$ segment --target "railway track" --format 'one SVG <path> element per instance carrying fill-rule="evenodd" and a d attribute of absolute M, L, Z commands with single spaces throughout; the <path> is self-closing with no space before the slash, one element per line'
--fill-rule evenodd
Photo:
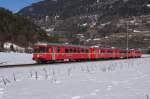
<path fill-rule="evenodd" d="M 15 64 L 13 65 L 0 65 L 0 68 L 9 68 L 18 67 L 22 67 L 35 66 L 42 65 L 40 64 Z"/>
<path fill-rule="evenodd" d="M 78 62 L 57 62 L 53 63 L 41 64 L 34 63 L 32 64 L 21 64 L 7 65 L 0 65 L 0 69 L 5 68 L 10 68 L 21 67 L 25 67 L 38 66 L 44 65 L 45 67 L 45 65 L 56 64 L 63 64 L 61 63 L 65 64 L 74 63 L 86 62 L 90 62 L 88 61 L 82 61 Z M 102 61 L 106 61 L 119 60 L 126 60 L 124 59 L 110 59 L 112 60 L 108 59 L 110 60 L 106 59 L 108 60 L 100 60 Z M 145 56 L 147 57 L 140 57 L 143 58 L 150 58 L 150 56 Z M 101 61 L 99 60 L 93 60 L 96 61 Z M 134 58 L 129 58 L 132 59 L 136 59 Z"/>

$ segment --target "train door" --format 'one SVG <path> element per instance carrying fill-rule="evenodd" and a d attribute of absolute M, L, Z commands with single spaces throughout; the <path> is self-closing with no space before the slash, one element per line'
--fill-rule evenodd
<path fill-rule="evenodd" d="M 121 56 L 121 54 L 120 49 L 116 49 L 116 57 L 114 58 L 120 58 Z"/>
<path fill-rule="evenodd" d="M 112 49 L 112 58 L 118 58 L 119 57 L 119 53 L 118 49 Z"/>
<path fill-rule="evenodd" d="M 56 60 L 56 54 L 55 56 L 56 48 L 54 47 L 52 47 L 52 60 Z"/>
<path fill-rule="evenodd" d="M 99 57 L 99 49 L 97 48 L 96 47 L 95 52 L 96 55 L 95 56 L 97 60 Z"/>
<path fill-rule="evenodd" d="M 88 54 L 89 59 L 92 59 L 92 52 L 93 48 L 89 48 L 89 56 Z"/>

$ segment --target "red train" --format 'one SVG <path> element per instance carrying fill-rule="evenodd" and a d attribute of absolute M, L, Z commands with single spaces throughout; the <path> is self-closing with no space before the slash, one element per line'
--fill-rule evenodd
<path fill-rule="evenodd" d="M 33 59 L 34 60 L 38 63 L 43 63 L 59 61 L 75 61 L 88 60 L 105 59 L 111 59 L 128 58 L 136 58 L 141 57 L 142 53 L 141 51 L 137 50 L 123 50 L 116 48 L 99 48 L 85 47 L 69 45 L 65 45 L 51 44 L 38 44 L 33 47 L 34 48 Z"/>

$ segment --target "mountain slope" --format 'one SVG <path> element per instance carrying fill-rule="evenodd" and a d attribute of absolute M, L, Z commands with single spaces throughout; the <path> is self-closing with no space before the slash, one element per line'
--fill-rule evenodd
<path fill-rule="evenodd" d="M 149 42 L 150 36 L 149 38 L 150 29 L 149 31 L 150 25 L 150 0 L 45 0 L 38 3 L 32 4 L 32 5 L 25 8 L 18 12 L 21 15 L 26 17 L 33 22 L 49 32 L 50 32 L 50 35 L 54 35 L 56 37 L 67 38 L 69 43 L 76 42 L 78 38 L 78 42 L 79 44 L 88 45 L 95 45 L 112 47 L 113 46 L 118 47 L 125 48 L 126 33 L 127 31 L 133 35 L 137 35 L 135 37 L 131 38 L 132 43 L 130 45 L 131 48 L 145 48 L 149 47 Z M 119 39 L 121 33 L 123 39 Z M 116 39 L 112 38 L 112 37 L 115 34 Z M 70 33 L 70 35 L 68 38 L 68 33 Z M 127 22 L 128 24 L 128 30 L 127 27 Z M 134 31 L 138 31 L 138 33 L 136 32 Z M 74 40 L 72 39 L 77 38 Z M 114 44 L 111 43 L 114 42 Z M 135 40 L 138 39 L 140 40 Z"/>
<path fill-rule="evenodd" d="M 30 45 L 28 44 L 32 44 L 40 40 L 43 40 L 47 38 L 46 33 L 37 26 L 32 23 L 26 19 L 17 14 L 13 14 L 9 11 L 3 8 L 0 8 L 0 45 L 2 46 L 4 42 L 10 42 L 14 43 L 23 47 L 28 46 Z"/>
<path fill-rule="evenodd" d="M 35 17 L 39 17 L 47 15 L 49 16 L 53 16 L 57 15 L 61 17 L 62 18 L 66 18 L 74 16 L 94 14 L 98 14 L 100 17 L 101 18 L 107 17 L 112 15 L 125 16 L 123 17 L 129 16 L 133 16 L 144 14 L 150 14 L 149 7 L 146 5 L 150 3 L 150 1 L 148 0 L 45 0 L 38 3 L 36 3 L 19 11 L 19 15 L 20 14 L 24 16 Z"/>

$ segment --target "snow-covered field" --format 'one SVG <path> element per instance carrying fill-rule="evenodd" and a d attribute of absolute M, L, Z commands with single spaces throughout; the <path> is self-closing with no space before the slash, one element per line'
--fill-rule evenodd
<path fill-rule="evenodd" d="M 6 65 L 21 64 L 27 64 L 34 63 L 34 61 L 32 59 L 32 54 L 21 53 L 7 52 L 9 53 L 0 52 L 0 65 Z"/>
<path fill-rule="evenodd" d="M 0 99 L 148 99 L 150 96 L 150 58 L 140 58 L 136 59 L 122 60 L 104 61 L 86 62 L 80 63 L 58 64 L 43 65 L 36 67 L 24 67 L 0 69 Z"/>

